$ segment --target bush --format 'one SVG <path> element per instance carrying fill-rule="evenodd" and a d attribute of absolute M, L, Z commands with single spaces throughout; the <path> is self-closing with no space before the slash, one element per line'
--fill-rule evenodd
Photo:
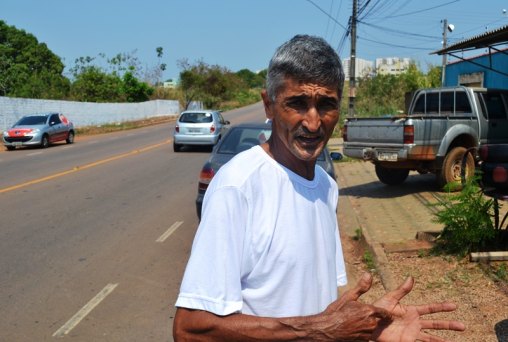
<path fill-rule="evenodd" d="M 470 252 L 484 251 L 491 245 L 498 235 L 498 230 L 492 222 L 496 202 L 492 199 L 487 199 L 478 185 L 476 178 L 473 178 L 464 186 L 461 192 L 453 194 L 449 193 L 442 199 L 440 199 L 437 205 L 442 208 L 435 215 L 435 222 L 441 223 L 445 226 L 443 230 L 436 240 L 434 251 L 463 256 Z"/>

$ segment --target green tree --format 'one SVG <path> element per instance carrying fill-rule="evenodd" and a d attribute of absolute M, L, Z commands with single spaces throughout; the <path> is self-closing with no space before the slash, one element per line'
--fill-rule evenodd
<path fill-rule="evenodd" d="M 357 88 L 357 95 L 355 105 L 355 109 L 359 116 L 371 116 L 396 114 L 405 111 L 406 107 L 406 97 L 415 91 L 420 88 L 432 87 L 436 87 L 440 85 L 440 68 L 429 65 L 429 70 L 426 74 L 422 72 L 416 64 L 411 63 L 407 71 L 398 75 L 385 74 L 381 74 L 371 77 L 366 77 L 359 80 Z"/>
<path fill-rule="evenodd" d="M 149 100 L 150 96 L 154 93 L 154 89 L 147 84 L 138 80 L 130 70 L 123 75 L 122 82 L 121 90 L 124 97 L 127 102 L 141 102 Z"/>
<path fill-rule="evenodd" d="M 7 96 L 31 98 L 53 98 L 58 99 L 65 98 L 69 92 L 70 82 L 63 74 L 64 66 L 60 58 L 51 51 L 49 49 L 46 44 L 40 43 L 33 35 L 9 25 L 0 20 L 0 95 Z"/>
<path fill-rule="evenodd" d="M 122 93 L 122 79 L 116 75 L 107 73 L 99 67 L 92 65 L 84 67 L 81 67 L 79 73 L 75 74 L 75 78 L 71 88 L 71 98 L 76 101 L 97 102 L 119 102 L 123 100 Z"/>
<path fill-rule="evenodd" d="M 182 70 L 180 74 L 180 87 L 184 95 L 185 109 L 193 101 L 202 101 L 207 108 L 217 108 L 222 104 L 234 98 L 235 94 L 241 93 L 247 89 L 245 83 L 234 73 L 223 67 L 216 65 L 208 65 L 203 61 L 199 61 L 194 64 L 190 64 L 186 59 L 179 61 L 179 65 Z"/>
<path fill-rule="evenodd" d="M 259 73 L 255 73 L 248 69 L 242 69 L 235 73 L 240 79 L 244 81 L 246 85 L 250 88 L 262 88 L 264 85 L 266 77 L 266 72 L 263 74 Z"/>
<path fill-rule="evenodd" d="M 429 87 L 437 87 L 441 86 L 441 73 L 442 69 L 441 66 L 435 66 L 429 65 L 428 68 L 429 70 L 427 74 L 428 86 Z"/>

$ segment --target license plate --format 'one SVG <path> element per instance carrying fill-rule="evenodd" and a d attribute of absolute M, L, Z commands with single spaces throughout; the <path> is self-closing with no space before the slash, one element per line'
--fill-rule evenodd
<path fill-rule="evenodd" d="M 22 146 L 22 142 L 13 142 L 12 145 L 15 146 Z"/>
<path fill-rule="evenodd" d="M 188 131 L 190 133 L 199 133 L 200 131 L 200 129 L 198 128 L 189 128 Z"/>
<path fill-rule="evenodd" d="M 378 160 L 381 161 L 388 161 L 393 162 L 397 161 L 398 158 L 397 153 L 391 153 L 383 152 L 379 152 L 378 155 Z"/>

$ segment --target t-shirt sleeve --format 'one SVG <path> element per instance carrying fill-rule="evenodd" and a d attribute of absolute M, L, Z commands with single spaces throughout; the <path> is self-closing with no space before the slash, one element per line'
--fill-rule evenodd
<path fill-rule="evenodd" d="M 193 243 L 191 254 L 186 268 L 176 306 L 208 311 L 218 315 L 228 315 L 242 310 L 241 276 L 241 262 L 243 254 L 243 242 L 245 234 L 245 217 L 247 210 L 247 202 L 244 195 L 236 188 L 230 187 L 223 187 L 216 189 L 208 189 L 203 203 L 202 218 Z"/>

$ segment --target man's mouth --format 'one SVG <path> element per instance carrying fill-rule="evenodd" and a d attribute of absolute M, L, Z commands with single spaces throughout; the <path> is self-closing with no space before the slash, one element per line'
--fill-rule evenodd
<path fill-rule="evenodd" d="M 320 136 L 301 135 L 300 135 L 295 138 L 299 141 L 299 142 L 305 145 L 311 145 L 319 143 L 322 139 L 322 137 Z"/>

